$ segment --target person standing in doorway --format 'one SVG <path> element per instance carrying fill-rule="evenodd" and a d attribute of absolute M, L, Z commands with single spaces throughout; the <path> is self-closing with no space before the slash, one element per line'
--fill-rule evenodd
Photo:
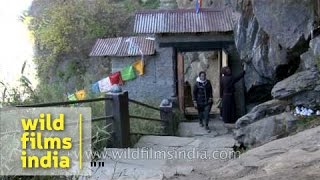
<path fill-rule="evenodd" d="M 204 126 L 203 121 L 205 121 L 205 129 L 209 131 L 210 130 L 208 125 L 209 123 L 209 113 L 210 113 L 213 102 L 213 94 L 211 82 L 206 78 L 206 73 L 202 70 L 196 80 L 196 84 L 194 85 L 193 94 L 193 99 L 194 107 L 198 110 L 199 120 L 200 126 L 203 127 Z"/>
<path fill-rule="evenodd" d="M 234 97 L 235 87 L 234 88 L 235 83 L 239 81 L 244 75 L 246 71 L 244 71 L 240 74 L 237 76 L 233 76 L 230 68 L 228 67 L 223 67 L 222 69 L 222 73 L 223 75 L 221 79 L 220 86 L 220 95 L 222 99 L 222 118 L 225 123 L 235 123 L 236 119 L 236 109 Z"/>

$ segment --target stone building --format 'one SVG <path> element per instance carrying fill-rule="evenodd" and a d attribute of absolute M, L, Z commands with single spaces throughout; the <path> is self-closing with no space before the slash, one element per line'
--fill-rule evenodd
<path fill-rule="evenodd" d="M 192 88 L 198 73 L 205 70 L 209 79 L 212 82 L 215 101 L 220 97 L 220 71 L 223 66 L 230 66 L 235 74 L 239 73 L 242 69 L 240 61 L 234 45 L 232 11 L 228 8 L 221 8 L 217 9 L 209 8 L 202 8 L 198 14 L 194 9 L 169 9 L 147 10 L 137 12 L 135 16 L 134 32 L 140 36 L 135 37 L 140 43 L 139 47 L 146 51 L 144 58 L 146 60 L 145 75 L 139 77 L 135 80 L 129 82 L 124 85 L 123 89 L 128 90 L 131 98 L 146 101 L 151 101 L 159 103 L 164 98 L 168 98 L 174 101 L 181 111 L 188 113 L 193 113 L 195 112 L 190 103 Z M 118 71 L 124 66 L 133 62 L 141 54 L 137 51 L 133 54 L 128 53 L 122 54 L 98 54 L 98 56 L 109 56 L 112 60 L 112 71 Z M 245 108 L 243 84 L 238 82 L 236 96 L 237 112 L 239 116 L 245 114 Z M 117 49 L 116 46 L 106 43 L 100 43 L 100 48 L 113 49 L 109 51 L 124 51 L 121 48 Z M 145 49 L 147 41 L 151 41 L 153 49 Z M 93 52 L 90 56 L 96 56 Z M 121 40 L 125 41 L 126 37 Z M 189 82 L 190 86 L 186 86 Z"/>
<path fill-rule="evenodd" d="M 144 75 L 138 76 L 134 80 L 126 81 L 122 87 L 123 90 L 129 91 L 129 98 L 145 102 L 150 102 L 159 103 L 163 99 L 172 96 L 173 88 L 174 88 L 172 79 L 173 73 L 171 58 L 173 54 L 172 49 L 162 48 L 160 49 L 156 47 L 156 43 L 152 37 L 144 36 L 134 36 L 130 37 L 123 37 L 100 39 L 97 40 L 90 54 L 91 57 L 105 57 L 106 59 L 111 61 L 111 69 L 112 73 L 117 72 L 128 65 L 132 64 L 136 61 L 141 59 L 143 53 L 144 64 L 145 62 Z M 134 48 L 130 48 L 130 38 L 136 47 Z"/>

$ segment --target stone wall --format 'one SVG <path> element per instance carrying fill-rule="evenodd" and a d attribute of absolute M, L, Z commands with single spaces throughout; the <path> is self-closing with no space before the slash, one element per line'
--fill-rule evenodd
<path fill-rule="evenodd" d="M 173 76 L 174 78 L 173 63 L 172 58 L 173 54 L 173 50 L 170 48 L 162 48 L 157 50 L 156 55 L 152 56 L 145 56 L 145 74 L 141 76 L 137 76 L 135 80 L 128 81 L 122 86 L 123 90 L 127 90 L 129 93 L 129 98 L 145 102 L 152 102 L 160 104 L 161 100 L 165 98 L 171 98 L 175 90 Z M 116 72 L 121 70 L 124 67 L 136 61 L 139 57 L 112 57 L 112 72 Z"/>

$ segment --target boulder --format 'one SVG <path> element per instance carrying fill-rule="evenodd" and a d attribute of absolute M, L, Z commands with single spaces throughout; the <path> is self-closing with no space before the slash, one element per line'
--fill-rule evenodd
<path fill-rule="evenodd" d="M 207 173 L 212 179 L 223 180 L 241 179 L 250 180 L 256 179 L 263 180 L 296 180 L 309 179 L 311 180 L 320 179 L 320 173 L 319 169 L 320 163 L 320 127 L 316 127 L 299 133 L 295 135 L 273 141 L 261 146 L 248 151 L 240 155 L 240 158 L 229 162 L 221 167 L 212 169 Z"/>
<path fill-rule="evenodd" d="M 313 90 L 318 83 L 319 85 L 319 72 L 316 70 L 310 70 L 299 72 L 277 83 L 273 88 L 271 93 L 274 98 L 279 99 L 287 98 L 297 94 L 304 91 Z"/>
<path fill-rule="evenodd" d="M 275 100 L 271 100 L 264 103 L 258 105 L 253 108 L 249 113 L 242 117 L 237 120 L 236 124 L 236 128 L 242 128 L 263 118 L 281 113 L 285 111 L 287 106 L 288 106 L 288 102 L 287 101 Z"/>
<path fill-rule="evenodd" d="M 318 107 L 320 107 L 320 85 L 319 85 L 312 91 L 305 91 L 294 96 L 293 96 L 291 100 L 294 105 L 297 106 L 301 106 L 313 109 L 315 110 Z"/>
<path fill-rule="evenodd" d="M 320 36 L 317 36 L 317 37 L 311 40 L 310 43 L 310 48 L 314 56 L 319 56 L 320 54 Z"/>
<path fill-rule="evenodd" d="M 300 56 L 301 60 L 300 64 L 299 71 L 310 70 L 317 69 L 317 59 L 319 62 L 320 52 L 320 36 L 317 36 L 317 37 L 311 40 L 309 44 L 310 47 L 308 51 L 304 53 Z"/>
<path fill-rule="evenodd" d="M 286 136 L 295 129 L 296 118 L 293 114 L 289 112 L 286 112 L 281 114 L 267 117 L 262 119 L 247 126 L 236 129 L 235 134 L 235 138 L 239 144 L 243 144 L 248 147 L 259 146 L 273 140 Z"/>
<path fill-rule="evenodd" d="M 314 69 L 316 68 L 315 56 L 314 55 L 312 52 L 313 51 L 308 50 L 310 51 L 308 51 L 304 53 L 300 56 L 301 59 L 299 69 L 298 71 L 302 71 Z"/>

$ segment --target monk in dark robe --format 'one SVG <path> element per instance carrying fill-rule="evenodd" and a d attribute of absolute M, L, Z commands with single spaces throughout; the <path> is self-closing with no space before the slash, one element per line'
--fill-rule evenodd
<path fill-rule="evenodd" d="M 241 74 L 237 76 L 233 76 L 230 68 L 229 67 L 225 67 L 223 68 L 222 69 L 222 73 L 223 75 L 220 82 L 220 95 L 222 99 L 222 118 L 225 123 L 235 123 L 236 119 L 236 109 L 234 96 L 235 88 L 234 86 L 236 82 L 237 82 L 244 76 L 245 72 L 244 70 Z"/>

